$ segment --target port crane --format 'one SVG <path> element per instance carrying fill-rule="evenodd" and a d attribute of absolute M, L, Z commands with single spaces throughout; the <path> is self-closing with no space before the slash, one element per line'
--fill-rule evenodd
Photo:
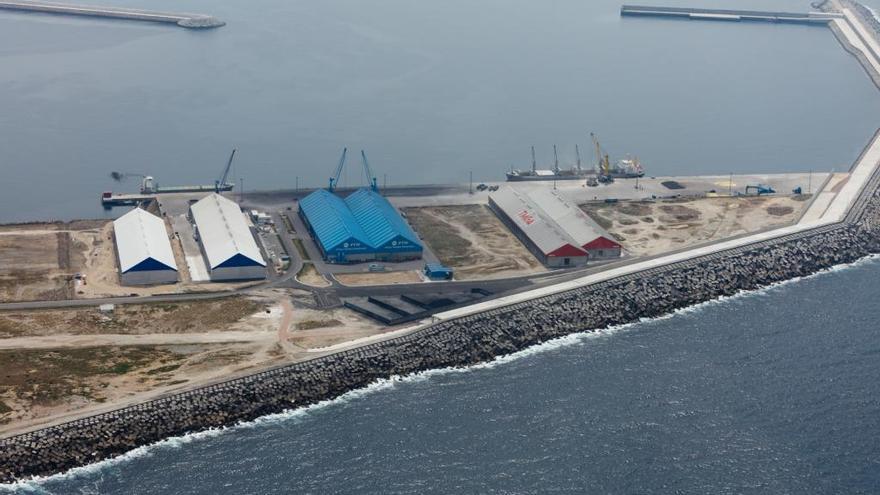
<path fill-rule="evenodd" d="M 228 162 L 224 170 L 222 177 L 217 181 L 215 181 L 215 193 L 219 193 L 224 190 L 231 190 L 234 185 L 227 182 L 229 174 L 233 161 L 235 154 L 237 150 L 233 149 L 228 160 Z"/>
<path fill-rule="evenodd" d="M 117 181 L 122 181 L 128 178 L 137 178 L 141 180 L 140 190 L 141 194 L 153 194 L 158 192 L 158 185 L 153 176 L 145 175 L 147 174 L 114 171 L 110 174 L 113 179 Z"/>
<path fill-rule="evenodd" d="M 590 135 L 596 152 L 598 163 L 598 182 L 605 184 L 609 184 L 615 182 L 611 174 L 609 154 L 603 150 L 595 134 L 591 132 Z"/>
<path fill-rule="evenodd" d="M 374 191 L 378 191 L 377 183 L 377 179 L 374 175 L 372 171 L 366 156 L 364 150 L 361 150 L 361 154 L 364 170 L 366 174 L 367 180 L 370 184 L 370 188 Z"/>
<path fill-rule="evenodd" d="M 329 185 L 328 189 L 330 192 L 334 192 L 334 190 L 338 185 L 339 180 L 346 161 L 347 153 L 347 148 L 344 148 L 333 177 L 329 177 Z"/>
<path fill-rule="evenodd" d="M 582 167 L 581 158 L 579 150 L 579 147 L 576 143 L 575 147 L 576 155 L 576 165 L 577 171 L 579 174 L 582 170 Z"/>

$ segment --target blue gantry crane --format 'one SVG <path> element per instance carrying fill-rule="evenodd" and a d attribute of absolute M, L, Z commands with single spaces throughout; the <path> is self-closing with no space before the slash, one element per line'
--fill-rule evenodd
<path fill-rule="evenodd" d="M 366 156 L 364 150 L 361 150 L 362 161 L 366 176 L 372 190 L 378 192 L 377 182 L 377 178 L 374 176 Z"/>
<path fill-rule="evenodd" d="M 227 164 L 220 180 L 215 181 L 215 192 L 219 193 L 222 191 L 227 191 L 232 189 L 233 185 L 227 182 L 232 163 L 237 149 L 233 149 L 230 156 Z"/>
<path fill-rule="evenodd" d="M 347 148 L 344 148 L 336 169 L 333 177 L 329 177 L 329 185 L 328 190 L 333 193 L 336 186 L 337 186 L 343 169 L 345 164 L 347 153 Z"/>
<path fill-rule="evenodd" d="M 338 185 L 341 174 L 345 166 L 347 155 L 347 148 L 344 148 L 333 177 L 329 177 L 329 183 L 328 192 L 334 192 Z M 362 161 L 365 173 L 371 190 L 378 192 L 377 178 L 374 175 L 370 166 L 364 150 L 361 150 Z"/>

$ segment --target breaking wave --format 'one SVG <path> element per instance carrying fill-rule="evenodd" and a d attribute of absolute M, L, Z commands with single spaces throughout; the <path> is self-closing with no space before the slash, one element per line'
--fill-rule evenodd
<path fill-rule="evenodd" d="M 179 448 L 191 443 L 216 437 L 231 432 L 302 419 L 321 409 L 350 402 L 380 391 L 394 389 L 398 384 L 421 382 L 437 376 L 455 373 L 467 373 L 494 368 L 526 358 L 563 348 L 584 344 L 592 340 L 604 338 L 630 330 L 645 323 L 667 320 L 679 316 L 699 313 L 708 308 L 734 300 L 742 300 L 755 297 L 764 297 L 795 283 L 877 263 L 880 259 L 880 255 L 871 255 L 850 264 L 841 264 L 804 277 L 798 277 L 774 284 L 758 290 L 741 292 L 684 308 L 656 318 L 644 318 L 635 322 L 593 331 L 577 333 L 557 338 L 510 354 L 499 356 L 490 361 L 465 367 L 450 367 L 424 371 L 403 376 L 393 376 L 387 379 L 381 379 L 363 388 L 348 392 L 338 397 L 295 409 L 265 416 L 229 427 L 208 429 L 204 431 L 165 439 L 150 445 L 139 447 L 119 456 L 50 476 L 33 478 L 8 484 L 0 484 L 0 493 L 18 493 L 53 494 L 51 490 L 44 486 L 50 483 L 86 477 L 139 458 L 149 457 L 165 449 Z"/>

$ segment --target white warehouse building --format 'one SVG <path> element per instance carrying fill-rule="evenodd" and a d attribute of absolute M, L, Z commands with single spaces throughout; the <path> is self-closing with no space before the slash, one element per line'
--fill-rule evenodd
<path fill-rule="evenodd" d="M 140 208 L 135 208 L 113 222 L 115 245 L 120 276 L 120 284 L 125 285 L 143 285 L 176 283 L 178 279 L 178 272 L 165 223 L 162 219 Z"/>
<path fill-rule="evenodd" d="M 584 266 L 588 261 L 614 259 L 621 255 L 621 245 L 576 205 L 569 202 L 563 198 L 555 191 L 546 188 L 523 191 L 507 186 L 489 195 L 489 206 L 518 239 L 546 266 L 551 268 Z"/>
<path fill-rule="evenodd" d="M 266 277 L 266 263 L 238 204 L 215 193 L 213 193 L 190 206 L 191 216 L 194 222 L 201 249 L 212 281 L 261 279 Z"/>

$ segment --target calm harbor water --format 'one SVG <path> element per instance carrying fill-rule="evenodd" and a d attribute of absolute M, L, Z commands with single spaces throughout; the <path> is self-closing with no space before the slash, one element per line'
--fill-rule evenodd
<path fill-rule="evenodd" d="M 0 167 L 4 171 L 0 221 L 102 216 L 97 199 L 102 190 L 136 190 L 135 179 L 120 185 L 109 178 L 110 171 L 147 173 L 168 185 L 214 183 L 232 147 L 240 149 L 233 178 L 244 178 L 246 188 L 292 188 L 298 175 L 302 185 L 323 186 L 344 146 L 367 149 L 375 170 L 392 184 L 466 182 L 470 170 L 478 180 L 499 180 L 510 166 L 529 166 L 529 145 L 536 145 L 541 163 L 552 163 L 552 144 L 559 144 L 563 163 L 572 163 L 576 143 L 587 153 L 589 131 L 596 131 L 612 155 L 638 154 L 652 175 L 827 170 L 848 166 L 880 123 L 880 97 L 857 64 L 823 27 L 706 23 L 619 18 L 619 1 L 454 0 L 438 2 L 332 0 L 323 2 L 270 0 L 219 2 L 204 0 L 115 0 L 116 5 L 211 13 L 229 22 L 221 29 L 201 33 L 168 26 L 0 12 Z M 800 0 L 736 0 L 733 6 L 805 10 L 808 3 Z M 731 6 L 726 0 L 668 1 L 676 5 Z M 346 182 L 359 184 L 360 170 L 355 162 Z"/>
<path fill-rule="evenodd" d="M 320 185 L 343 145 L 368 148 L 378 173 L 389 173 L 391 183 L 461 181 L 472 168 L 479 179 L 498 178 L 510 164 L 525 165 L 531 143 L 549 161 L 551 145 L 586 145 L 588 130 L 597 131 L 610 151 L 639 153 L 654 174 L 824 170 L 848 166 L 880 123 L 878 92 L 827 30 L 808 27 L 620 20 L 617 2 L 452 1 L 437 3 L 403 1 L 237 2 L 124 0 L 115 4 L 212 13 L 230 25 L 205 34 L 164 27 L 0 13 L 0 168 L 5 172 L 0 221 L 100 216 L 95 197 L 103 189 L 124 187 L 109 181 L 110 170 L 147 171 L 167 184 L 212 181 L 233 145 L 241 150 L 236 172 L 250 188 L 290 187 L 298 175 L 304 184 Z M 574 337 L 467 371 L 443 371 L 381 385 L 313 409 L 290 413 L 224 432 L 172 440 L 124 458 L 37 483 L 1 488 L 1 492 L 72 494 L 237 493 L 876 493 L 880 488 L 880 376 L 877 293 L 880 288 L 880 261 L 874 260 L 758 293 L 710 304 L 664 319 L 641 323 L 606 335 Z M 783 0 L 736 0 L 735 7 L 804 10 L 806 2 Z M 722 0 L 666 1 L 670 5 L 732 6 Z"/>
<path fill-rule="evenodd" d="M 672 317 L 634 325 L 608 335 L 564 339 L 489 365 L 465 371 L 447 371 L 389 384 L 312 409 L 264 420 L 260 424 L 148 449 L 131 459 L 110 463 L 20 489 L 21 493 L 82 494 L 226 493 L 280 494 L 293 493 L 714 493 L 876 493 L 880 487 L 880 387 L 878 373 L 880 307 L 874 299 L 880 288 L 880 259 L 856 266 L 693 309 Z"/>

